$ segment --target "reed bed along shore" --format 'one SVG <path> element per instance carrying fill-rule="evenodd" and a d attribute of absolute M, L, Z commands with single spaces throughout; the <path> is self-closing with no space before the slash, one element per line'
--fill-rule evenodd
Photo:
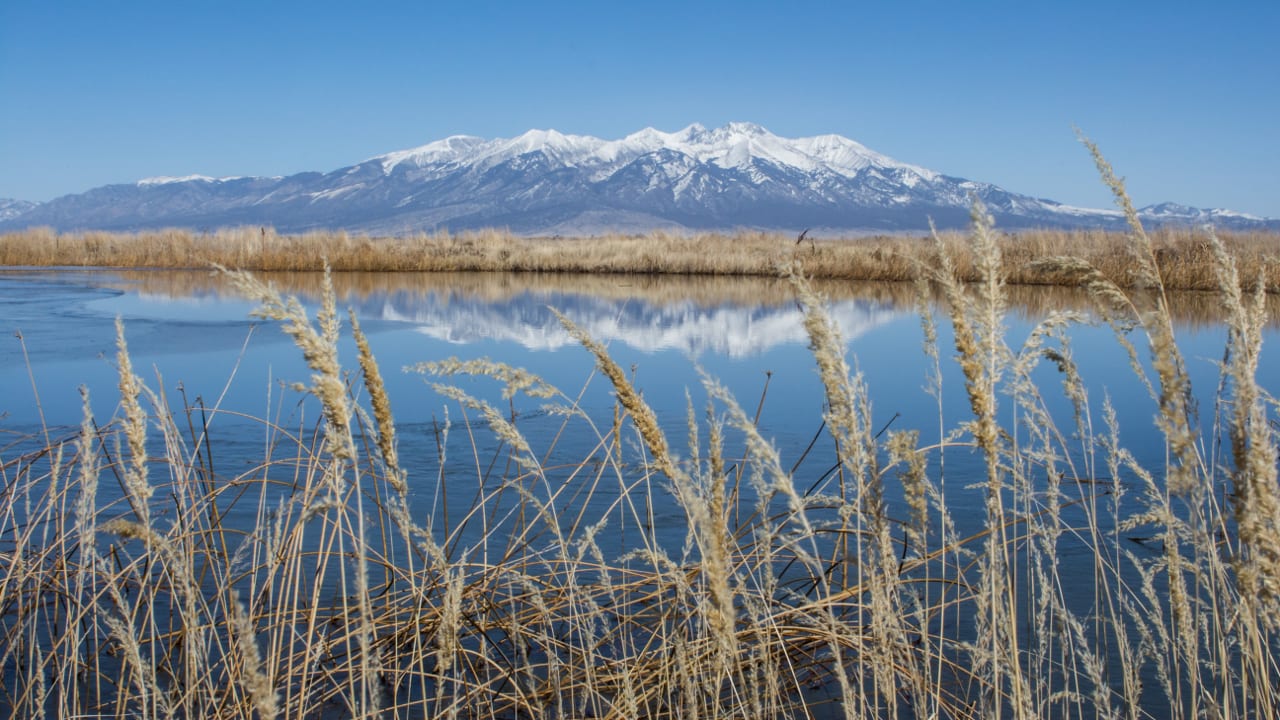
<path fill-rule="evenodd" d="M 910 281 L 938 260 L 938 244 L 930 237 L 889 236 L 811 240 L 757 232 L 687 236 L 663 233 L 634 236 L 616 235 L 586 238 L 526 238 L 499 231 L 427 234 L 392 238 L 366 237 L 343 232 L 278 235 L 269 228 L 247 227 L 200 233 L 177 229 L 129 234 L 94 232 L 60 234 L 40 229 L 0 235 L 0 265 L 198 268 L 213 264 L 256 271 L 318 271 L 327 264 L 333 271 L 420 272 L 481 271 L 775 276 L 780 265 L 800 261 L 811 277 L 871 281 Z M 1038 264 L 1042 258 L 1065 254 L 1084 260 L 1119 287 L 1133 287 L 1142 271 L 1122 233 L 1095 231 L 1029 231 L 996 235 L 1006 284 L 1065 284 L 1073 280 Z M 1212 249 L 1205 231 L 1167 229 L 1149 234 L 1156 265 L 1166 289 L 1214 290 L 1218 287 Z M 1241 274 L 1249 283 L 1262 276 L 1270 292 L 1280 292 L 1280 233 L 1220 233 L 1219 241 L 1233 256 Z M 940 237 L 957 277 L 968 282 L 980 279 L 980 262 L 965 233 L 945 233 Z"/>
<path fill-rule="evenodd" d="M 921 382 L 967 398 L 970 416 L 933 434 L 875 429 L 865 388 L 802 265 L 788 265 L 825 393 L 818 420 L 834 464 L 826 474 L 797 476 L 795 451 L 777 448 L 759 432 L 754 414 L 710 377 L 691 393 L 684 438 L 673 439 L 607 350 L 566 320 L 616 399 L 612 418 L 591 417 L 576 402 L 579 395 L 497 362 L 436 360 L 417 366 L 449 400 L 452 420 L 437 427 L 438 476 L 406 474 L 393 412 L 411 398 L 387 397 L 379 366 L 353 315 L 343 317 L 327 280 L 317 317 L 248 273 L 228 275 L 297 345 L 313 373 L 299 385 L 317 417 L 292 424 L 263 419 L 263 456 L 247 469 L 227 473 L 213 427 L 231 409 L 185 404 L 139 379 L 130 362 L 127 327 L 118 326 L 119 411 L 109 422 L 89 415 L 69 438 L 46 432 L 2 448 L 0 631 L 0 704 L 19 717 L 274 718 L 1246 718 L 1280 714 L 1280 490 L 1277 486 L 1275 400 L 1257 380 L 1266 297 L 1221 244 L 1206 238 L 1229 331 L 1217 406 L 1200 418 L 1174 337 L 1156 245 L 1136 223 L 1127 244 L 1142 292 L 1129 292 L 1078 258 L 1054 257 L 1051 269 L 1085 285 L 1133 358 L 1166 448 L 1158 464 L 1141 464 L 1123 443 L 1107 398 L 1091 396 L 1072 359 L 1069 314 L 1052 313 L 1020 347 L 1007 345 L 1004 247 L 979 207 L 969 241 L 978 282 L 966 284 L 946 241 L 918 283 L 944 296 L 955 347 L 939 348 L 931 313 L 922 313 L 922 334 L 936 370 Z M 530 434 L 527 420 L 476 395 L 480 382 L 494 383 L 505 402 L 540 405 L 559 432 Z M 659 495 L 678 508 L 675 542 L 657 535 L 653 508 Z M 336 343 L 345 332 L 356 339 L 358 368 L 340 368 Z M 586 455 L 566 461 L 556 447 L 566 433 L 585 438 Z M 976 517 L 956 518 L 955 501 L 967 492 L 978 496 Z M 955 361 L 963 374 L 960 385 L 943 385 L 941 365 Z M 958 453 L 979 459 L 972 475 L 955 476 Z M 501 442 L 494 457 L 477 452 L 482 431 Z M 1066 418 L 1050 411 L 1051 394 L 1070 401 Z M 1035 382 L 1041 364 L 1057 373 L 1048 385 Z M 469 475 L 468 497 L 445 496 Z M 1124 189 L 1098 161 L 1120 198 Z"/>

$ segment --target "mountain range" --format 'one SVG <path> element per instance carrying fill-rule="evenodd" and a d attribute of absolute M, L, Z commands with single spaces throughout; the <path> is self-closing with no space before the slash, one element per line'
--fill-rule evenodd
<path fill-rule="evenodd" d="M 1001 228 L 1123 227 L 1118 211 L 1074 207 L 899 162 L 840 135 L 785 139 L 751 123 L 730 123 L 714 130 L 695 124 L 671 134 L 648 128 L 614 141 L 537 129 L 507 140 L 455 135 L 417 148 L 389 153 L 329 172 L 305 172 L 283 177 L 155 177 L 128 184 L 108 185 L 38 204 L 0 200 L 0 231 L 43 225 L 62 231 L 81 229 L 120 230 L 179 227 L 207 230 L 225 226 L 264 225 L 288 233 L 322 230 L 343 230 L 383 235 L 502 226 L 518 234 L 585 235 L 614 232 L 731 230 L 741 228 L 794 231 L 806 227 L 826 234 L 925 230 L 931 219 L 940 229 L 966 226 L 973 197 L 983 200 Z M 1139 211 L 1150 224 L 1212 225 L 1230 229 L 1280 229 L 1280 221 L 1218 209 L 1200 209 L 1165 202 Z"/>

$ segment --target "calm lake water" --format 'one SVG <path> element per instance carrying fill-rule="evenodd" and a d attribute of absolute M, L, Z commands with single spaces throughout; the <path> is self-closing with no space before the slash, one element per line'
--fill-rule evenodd
<path fill-rule="evenodd" d="M 816 482 L 832 464 L 831 439 L 823 437 L 805 454 L 821 424 L 822 392 L 793 292 L 782 280 L 498 275 L 336 274 L 340 308 L 353 308 L 369 337 L 390 390 L 404 460 L 417 496 L 435 498 L 438 471 L 437 431 L 446 418 L 456 425 L 449 452 L 460 468 L 444 475 L 453 492 L 474 491 L 477 456 L 498 448 L 486 431 L 474 434 L 479 453 L 472 453 L 463 412 L 430 389 L 430 377 L 402 369 L 424 361 L 486 357 L 526 368 L 573 397 L 602 428 L 610 427 L 614 404 L 608 383 L 593 373 L 594 360 L 561 326 L 549 308 L 556 308 L 606 345 L 655 409 L 678 453 L 683 456 L 689 398 L 701 417 L 706 401 L 700 371 L 724 383 L 750 415 L 759 408 L 759 427 L 776 445 L 786 468 L 798 461 L 797 486 Z M 289 428 L 315 420 L 316 410 L 288 385 L 309 379 L 301 355 L 277 325 L 249 318 L 253 306 L 208 272 L 44 270 L 0 270 L 0 368 L 0 431 L 6 455 L 16 452 L 18 438 L 35 434 L 46 423 L 59 437 L 74 433 L 82 414 L 79 387 L 87 388 L 95 416 L 105 424 L 117 404 L 114 318 L 123 319 L 135 372 L 176 407 L 199 404 L 222 411 L 211 414 L 219 474 L 234 478 L 260 462 L 267 432 L 250 418 L 270 418 Z M 939 439 L 939 402 L 926 391 L 929 367 L 912 287 L 842 283 L 819 285 L 847 344 L 850 364 L 867 379 L 876 428 L 919 429 L 924 443 Z M 1108 327 L 1080 325 L 1070 329 L 1071 348 L 1088 385 L 1098 430 L 1104 394 L 1118 409 L 1123 443 L 1142 461 L 1162 466 L 1164 449 L 1151 422 L 1157 410 Z M 1178 295 L 1174 303 L 1179 341 L 1192 373 L 1203 424 L 1211 425 L 1225 336 L 1212 295 Z M 1009 288 L 1008 339 L 1015 349 L 1052 310 L 1089 310 L 1084 294 L 1060 289 Z M 450 381 L 508 411 L 514 411 L 535 448 L 554 439 L 560 420 L 542 413 L 542 401 L 519 398 L 509 406 L 491 380 L 462 378 Z M 945 316 L 935 308 L 943 361 L 943 424 L 949 430 L 967 418 L 968 407 Z M 1069 433 L 1071 414 L 1054 367 L 1045 363 L 1034 376 Z M 321 278 L 315 274 L 267 275 L 284 292 L 298 294 L 313 312 Z M 947 453 L 946 472 L 965 486 L 977 478 L 981 459 L 962 447 Z M 555 441 L 564 457 L 586 457 L 595 438 L 570 436 Z M 1280 389 L 1280 366 L 1264 357 L 1260 379 L 1272 393 Z M 354 345 L 344 336 L 342 364 L 358 373 Z M 980 500 L 956 495 L 954 511 L 980 511 Z M 1275 344 L 1277 331 L 1272 325 L 1265 342 Z M 1146 342 L 1134 335 L 1141 355 Z"/>
<path fill-rule="evenodd" d="M 441 538 L 447 555 L 489 566 L 491 552 L 536 555 L 552 544 L 541 519 L 548 516 L 576 543 L 596 517 L 608 517 L 608 532 L 594 539 L 611 559 L 654 541 L 673 558 L 690 558 L 685 514 L 657 479 L 634 487 L 638 441 L 632 440 L 617 478 L 605 478 L 599 444 L 616 417 L 612 388 L 595 370 L 595 359 L 560 325 L 554 307 L 604 344 L 654 409 L 677 455 L 688 457 L 686 416 L 705 418 L 704 376 L 722 382 L 772 443 L 801 493 L 838 494 L 834 442 L 822 429 L 823 393 L 792 289 L 782 280 L 508 275 L 343 274 L 333 277 L 340 306 L 357 314 L 383 370 L 393 405 L 413 520 Z M 247 531 L 245 545 L 296 480 L 298 447 L 315 448 L 318 404 L 291 386 L 310 379 L 300 352 L 276 324 L 249 318 L 254 307 L 209 272 L 0 269 L 0 465 L 6 482 L 52 462 L 41 447 L 77 436 L 84 389 L 100 426 L 118 415 L 115 318 L 123 320 L 134 372 L 173 410 L 178 427 L 208 432 L 198 464 L 213 468 L 218 520 L 224 528 Z M 921 313 L 912 287 L 824 282 L 818 286 L 845 341 L 850 364 L 866 380 L 874 429 L 919 430 L 921 445 L 934 445 L 971 416 L 945 313 L 929 300 L 926 311 L 939 330 L 942 400 L 927 392 L 933 363 L 924 351 Z M 1159 479 L 1166 449 L 1153 423 L 1158 410 L 1110 328 L 1084 322 L 1091 304 L 1083 293 L 1060 289 L 1008 288 L 1007 339 L 1015 354 L 1044 318 L 1064 310 L 1083 315 L 1064 332 L 1089 394 L 1089 422 L 1101 436 L 1104 397 L 1116 407 L 1122 446 Z M 1205 454 L 1215 466 L 1229 464 L 1213 431 L 1225 336 L 1216 297 L 1185 293 L 1171 298 L 1176 331 L 1198 402 Z M 404 369 L 452 357 L 492 359 L 525 368 L 555 386 L 589 418 L 570 424 L 535 398 L 505 399 L 492 378 L 435 378 Z M 983 457 L 958 441 L 928 456 L 930 477 L 945 488 L 947 508 L 962 538 L 984 527 Z M 1031 375 L 1063 436 L 1062 456 L 1083 483 L 1063 495 L 1088 496 L 1091 478 L 1110 488 L 1100 449 L 1096 468 L 1089 467 L 1056 366 L 1044 360 Z M 533 488 L 479 415 L 436 392 L 430 382 L 448 382 L 512 416 L 544 468 Z M 1067 532 L 1054 551 L 1068 606 L 1086 616 L 1092 602 L 1096 552 Z M 284 292 L 298 295 L 314 315 L 322 280 L 317 274 L 265 276 Z M 104 516 L 129 515 L 113 472 L 104 470 L 97 496 Z M 170 497 L 162 490 L 153 497 L 151 522 L 162 529 L 183 527 Z M 1012 443 L 1030 435 L 1003 387 L 999 407 Z M 340 357 L 362 404 L 354 342 L 344 332 Z M 1259 379 L 1272 395 L 1280 390 L 1280 366 L 1265 349 Z M 977 637 L 973 618 L 943 616 L 955 640 Z M 889 482 L 885 499 L 891 519 L 907 516 L 900 488 Z M 838 691 L 832 684 L 805 689 L 803 701 L 817 706 Z M 315 589 L 328 599 L 345 592 L 332 574 Z M 1082 505 L 1063 508 L 1063 522 L 1084 524 Z M 1040 494 L 1044 468 L 1030 466 L 1031 496 Z M 531 502 L 554 508 L 533 522 L 523 516 Z M 401 697 L 430 697 L 431 687 L 407 684 Z M 730 432 L 725 456 L 739 458 L 740 435 Z M 1160 686 L 1152 668 L 1143 666 L 1141 680 L 1149 689 Z M 1144 363 L 1147 342 L 1135 331 L 1129 335 Z M 1137 503 L 1136 479 L 1117 480 L 1133 487 L 1120 505 Z M 150 455 L 161 458 L 165 449 L 152 429 Z M 776 570 L 784 587 L 793 580 L 787 562 Z M 735 509 L 755 507 L 748 486 Z M 1268 347 L 1280 339 L 1274 323 L 1265 332 Z M 1162 716 L 1163 699 L 1152 697 L 1151 715 Z M 156 461 L 153 482 L 164 483 L 164 466 Z M 823 534 L 824 554 L 840 539 Z M 733 515 L 735 530 L 753 527 Z M 1096 521 L 1105 534 L 1110 515 Z"/>

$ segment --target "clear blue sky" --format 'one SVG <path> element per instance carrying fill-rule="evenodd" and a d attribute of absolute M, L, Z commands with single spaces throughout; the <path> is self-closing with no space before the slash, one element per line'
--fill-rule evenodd
<path fill-rule="evenodd" d="M 1140 205 L 1167 200 L 1280 217 L 1280 2 L 842 2 L 699 2 L 569 3 L 425 2 L 58 2 L 54 0 L 1 0 L 0 10 L 0 196 L 36 200 L 156 175 L 283 175 L 305 170 L 330 170 L 457 133 L 506 138 L 536 127 L 614 139 L 649 125 L 668 132 L 696 122 L 713 127 L 734 119 L 755 122 L 785 137 L 837 132 L 902 161 L 1064 202 L 1099 207 L 1111 205 L 1072 129 L 1073 124 L 1100 143 Z"/>

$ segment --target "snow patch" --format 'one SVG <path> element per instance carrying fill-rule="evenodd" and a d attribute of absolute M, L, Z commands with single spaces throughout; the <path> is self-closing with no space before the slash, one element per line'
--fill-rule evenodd
<path fill-rule="evenodd" d="M 188 182 L 199 182 L 218 183 L 241 179 L 245 176 L 230 176 L 217 178 L 196 174 L 178 177 L 163 176 L 150 177 L 137 181 L 136 185 L 140 187 Z"/>
<path fill-rule="evenodd" d="M 365 183 L 356 183 L 358 184 L 349 185 L 318 192 L 307 193 L 312 198 L 311 202 L 334 199 L 348 193 L 365 187 Z"/>

